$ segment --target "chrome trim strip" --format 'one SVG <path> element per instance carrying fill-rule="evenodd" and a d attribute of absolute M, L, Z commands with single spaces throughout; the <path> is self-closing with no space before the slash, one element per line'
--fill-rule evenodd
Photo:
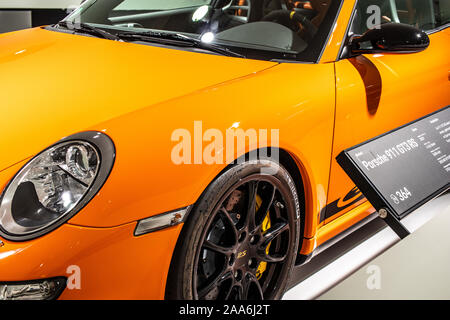
<path fill-rule="evenodd" d="M 430 35 L 441 31 L 445 29 L 450 27 L 450 22 L 447 23 L 443 25 L 427 31 L 425 32 L 429 35 Z"/>

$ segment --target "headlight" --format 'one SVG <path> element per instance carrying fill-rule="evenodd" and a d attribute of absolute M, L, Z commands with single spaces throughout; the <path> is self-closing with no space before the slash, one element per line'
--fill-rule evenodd
<path fill-rule="evenodd" d="M 8 240 L 21 241 L 28 240 L 40 236 L 53 230 L 71 218 L 79 211 L 95 196 L 106 180 L 112 168 L 115 157 L 115 148 L 110 138 L 101 132 L 84 132 L 66 138 L 45 150 L 32 159 L 18 172 L 5 189 L 0 200 L 0 234 Z"/>

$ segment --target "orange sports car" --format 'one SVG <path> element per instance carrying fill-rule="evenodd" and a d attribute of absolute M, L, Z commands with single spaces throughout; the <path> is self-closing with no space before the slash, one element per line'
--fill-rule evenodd
<path fill-rule="evenodd" d="M 2 98 L 0 126 L 0 299 L 278 299 L 283 295 L 292 267 L 308 262 L 327 242 L 375 212 L 334 159 L 341 151 L 421 117 L 450 104 L 450 0 L 308 0 L 87 0 L 64 20 L 54 25 L 0 35 L 0 91 Z"/>

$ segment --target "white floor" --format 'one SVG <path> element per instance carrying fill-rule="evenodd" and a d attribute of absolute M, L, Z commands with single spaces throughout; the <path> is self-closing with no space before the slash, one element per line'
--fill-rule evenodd
<path fill-rule="evenodd" d="M 285 293 L 283 299 L 287 300 L 321 299 L 405 299 L 432 296 L 437 299 L 444 298 L 450 299 L 450 192 L 425 205 L 408 216 L 402 222 L 412 234 L 402 241 L 389 227 L 383 229 L 316 272 Z M 424 283 L 411 284 L 412 280 L 426 273 L 430 273 L 433 265 L 443 266 L 433 271 L 440 275 L 435 280 L 435 284 L 426 287 L 435 289 L 431 292 L 424 292 Z M 381 288 L 378 282 L 375 289 L 368 289 L 374 284 L 367 286 L 368 281 L 373 281 L 374 271 L 379 273 Z M 442 288 L 446 286 L 448 290 Z"/>

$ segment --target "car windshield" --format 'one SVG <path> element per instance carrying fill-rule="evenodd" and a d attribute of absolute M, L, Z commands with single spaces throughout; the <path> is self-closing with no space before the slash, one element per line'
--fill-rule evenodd
<path fill-rule="evenodd" d="M 287 0 L 87 0 L 63 21 L 98 28 L 113 34 L 127 37 L 121 38 L 127 41 L 134 40 L 150 44 L 157 38 L 160 42 L 163 38 L 191 40 L 197 44 L 207 44 L 216 49 L 225 49 L 221 53 L 232 52 L 241 57 L 269 60 L 293 60 L 309 62 L 317 62 L 328 38 L 342 0 L 313 0 L 309 1 Z M 172 40 L 171 46 L 179 46 L 187 41 L 179 43 Z M 152 34 L 152 37 L 143 38 L 145 34 Z M 214 52 L 221 54 L 220 50 Z"/>

